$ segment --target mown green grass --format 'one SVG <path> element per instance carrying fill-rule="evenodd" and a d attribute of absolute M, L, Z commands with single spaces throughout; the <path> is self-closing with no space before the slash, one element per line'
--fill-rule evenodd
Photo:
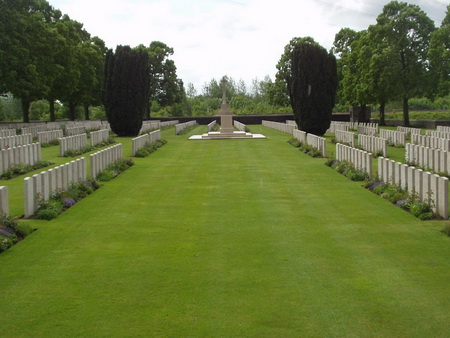
<path fill-rule="evenodd" d="M 440 222 L 423 222 L 374 195 L 325 166 L 323 159 L 313 159 L 286 143 L 287 135 L 259 126 L 251 126 L 252 133 L 263 132 L 268 140 L 186 141 L 189 135 L 175 136 L 172 129 L 162 133 L 169 143 L 145 159 L 136 159 L 136 165 L 51 222 L 31 221 L 40 228 L 31 236 L 0 256 L 0 309 L 2 316 L 2 336 L 266 336 L 281 337 L 296 336 L 449 336 L 450 293 L 448 283 L 450 276 L 450 239 L 439 232 Z M 190 133 L 204 133 L 204 127 L 198 127 Z"/>

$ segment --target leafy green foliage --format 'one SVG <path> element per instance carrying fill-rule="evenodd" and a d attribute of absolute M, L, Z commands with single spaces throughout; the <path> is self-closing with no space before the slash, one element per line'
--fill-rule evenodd
<path fill-rule="evenodd" d="M 428 203 L 421 201 L 418 196 L 409 194 L 407 191 L 395 185 L 385 183 L 377 181 L 373 182 L 374 181 L 367 183 L 366 188 L 385 199 L 396 205 L 409 212 L 416 217 L 422 220 L 429 220 L 437 218 L 432 209 L 432 205 Z"/>
<path fill-rule="evenodd" d="M 138 157 L 143 158 L 148 156 L 155 151 L 167 143 L 167 141 L 162 139 L 160 139 L 155 142 L 151 143 L 147 143 L 141 148 L 136 152 L 135 157 Z"/>
<path fill-rule="evenodd" d="M 306 143 L 301 142 L 297 139 L 296 138 L 292 138 L 287 142 L 289 143 L 293 146 L 297 148 L 299 148 L 299 150 L 310 156 L 315 158 L 318 157 L 322 157 L 322 155 L 321 153 L 318 149 L 314 148 L 308 144 Z"/>
<path fill-rule="evenodd" d="M 81 148 L 76 150 L 74 149 L 69 149 L 64 153 L 63 157 L 75 157 L 92 151 L 96 149 L 96 147 L 90 145 L 86 145 Z"/>
<path fill-rule="evenodd" d="M 35 230 L 28 224 L 18 222 L 10 216 L 7 216 L 1 213 L 0 218 L 0 253 L 7 250 L 19 241 L 23 239 Z"/>
<path fill-rule="evenodd" d="M 94 180 L 89 180 L 79 183 L 72 183 L 67 191 L 59 191 L 56 193 L 47 201 L 41 198 L 38 198 L 38 209 L 35 216 L 36 219 L 47 220 L 52 220 L 79 201 L 91 194 L 100 187 L 99 183 Z"/>
<path fill-rule="evenodd" d="M 27 173 L 30 172 L 43 168 L 47 167 L 53 164 L 52 162 L 42 160 L 37 162 L 33 165 L 21 164 L 11 167 L 4 172 L 4 173 L 0 175 L 0 179 L 8 180 Z"/>
<path fill-rule="evenodd" d="M 97 175 L 96 180 L 100 182 L 107 182 L 111 180 L 135 164 L 131 158 L 129 159 L 128 159 L 112 163 L 107 168 L 103 170 Z"/>

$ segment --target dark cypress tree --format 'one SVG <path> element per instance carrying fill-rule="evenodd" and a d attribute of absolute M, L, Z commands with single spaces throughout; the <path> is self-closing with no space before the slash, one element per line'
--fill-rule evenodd
<path fill-rule="evenodd" d="M 108 121 L 113 132 L 120 136 L 137 136 L 142 126 L 142 121 L 149 99 L 149 87 L 150 83 L 148 54 L 145 51 L 132 49 L 128 46 L 117 46 L 115 53 L 111 50 L 107 51 L 105 63 L 105 74 L 102 87 L 102 96 Z"/>
<path fill-rule="evenodd" d="M 334 56 L 310 38 L 307 38 L 299 40 L 292 50 L 290 60 L 290 74 L 286 75 L 287 88 L 296 122 L 301 130 L 318 135 L 323 135 L 330 126 L 332 110 L 335 104 L 335 98 L 338 85 L 336 60 Z"/>

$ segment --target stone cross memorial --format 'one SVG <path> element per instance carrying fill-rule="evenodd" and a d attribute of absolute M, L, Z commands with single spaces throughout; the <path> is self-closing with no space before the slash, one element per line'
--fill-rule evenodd
<path fill-rule="evenodd" d="M 233 114 L 229 111 L 227 102 L 226 91 L 228 82 L 226 76 L 221 80 L 222 90 L 223 91 L 221 108 L 218 114 L 220 117 L 220 125 L 221 127 L 219 132 L 210 132 L 206 134 L 200 135 L 194 135 L 189 138 L 191 140 L 200 140 L 223 139 L 264 139 L 266 136 L 259 134 L 254 134 L 248 133 L 244 131 L 234 131 L 233 124 Z"/>

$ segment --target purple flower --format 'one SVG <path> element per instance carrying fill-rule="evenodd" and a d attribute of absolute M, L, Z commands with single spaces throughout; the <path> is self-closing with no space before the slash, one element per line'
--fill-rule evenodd
<path fill-rule="evenodd" d="M 398 207 L 402 207 L 402 205 L 407 201 L 405 200 L 399 200 L 396 202 L 396 206 Z"/>
<path fill-rule="evenodd" d="M 64 198 L 62 201 L 63 206 L 67 208 L 69 208 L 75 204 L 75 201 L 71 198 Z"/>
<path fill-rule="evenodd" d="M 379 181 L 374 183 L 370 186 L 370 188 L 368 189 L 373 190 L 377 187 L 384 184 L 383 182 Z"/>

